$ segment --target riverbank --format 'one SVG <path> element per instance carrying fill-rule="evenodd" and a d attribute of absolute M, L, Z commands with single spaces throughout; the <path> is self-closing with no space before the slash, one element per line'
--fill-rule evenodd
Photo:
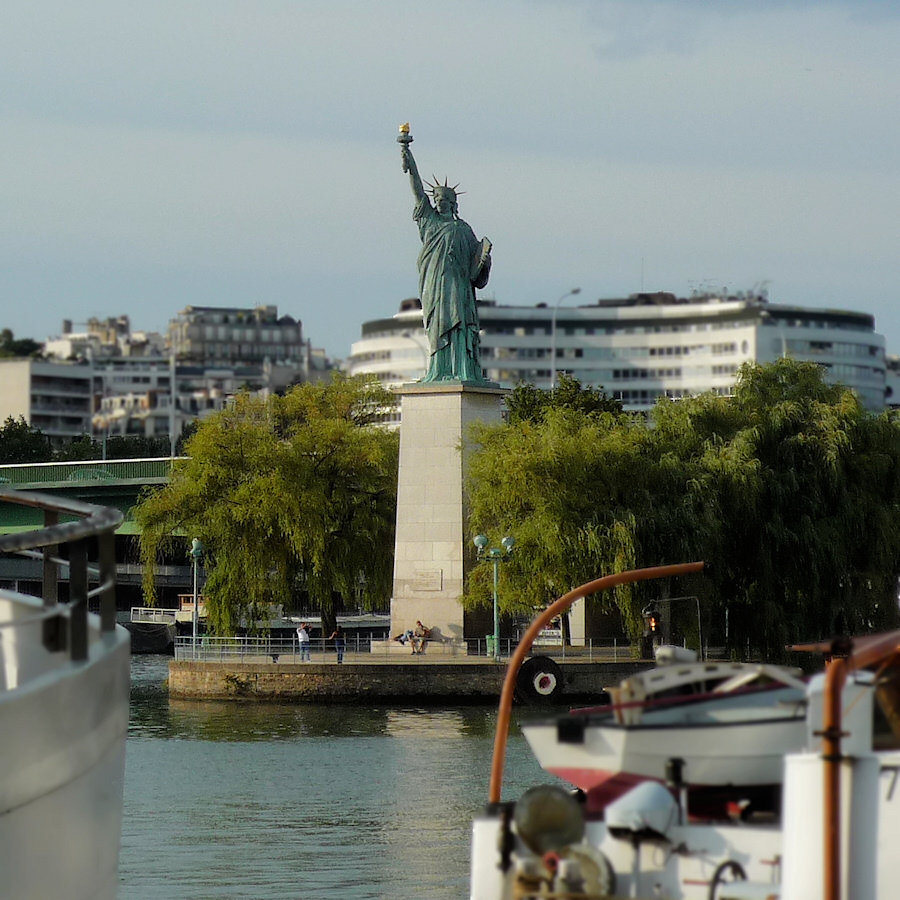
<path fill-rule="evenodd" d="M 381 700 L 414 700 L 420 702 L 491 702 L 499 698 L 506 671 L 506 663 L 483 658 L 435 659 L 355 658 L 342 664 L 329 663 L 272 662 L 268 657 L 235 661 L 210 661 L 176 660 L 169 664 L 169 693 L 172 698 L 216 700 L 262 700 L 354 702 L 364 699 Z M 591 699 L 628 676 L 651 666 L 649 661 L 597 662 L 580 660 L 546 659 L 541 656 L 539 663 L 527 662 L 522 687 L 541 699 Z"/>

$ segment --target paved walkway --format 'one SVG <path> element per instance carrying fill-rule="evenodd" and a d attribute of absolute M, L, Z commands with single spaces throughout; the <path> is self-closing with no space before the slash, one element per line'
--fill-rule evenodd
<path fill-rule="evenodd" d="M 499 663 L 488 657 L 441 654 L 401 654 L 345 653 L 342 665 L 349 666 L 361 665 L 416 666 L 463 665 L 506 668 L 509 657 L 502 657 Z M 642 661 L 620 654 L 618 658 L 608 655 L 571 654 L 567 652 L 566 657 L 534 652 L 534 656 L 547 656 L 559 665 L 635 663 Z M 211 652 L 207 655 L 201 652 L 195 660 L 201 662 L 211 662 L 261 664 L 273 664 L 272 655 L 219 655 Z M 299 654 L 279 654 L 275 662 L 277 666 L 296 667 L 311 665 L 338 665 L 333 653 L 313 653 L 310 662 L 301 662 Z M 195 661 L 189 653 L 178 657 L 179 661 Z M 652 665 L 652 661 L 644 661 L 648 665 Z"/>

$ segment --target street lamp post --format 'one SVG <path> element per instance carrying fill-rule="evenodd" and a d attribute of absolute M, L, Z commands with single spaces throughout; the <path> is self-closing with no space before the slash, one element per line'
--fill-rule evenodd
<path fill-rule="evenodd" d="M 202 542 L 198 539 L 194 538 L 191 545 L 190 554 L 192 559 L 193 571 L 193 596 L 192 629 L 193 657 L 197 658 L 198 624 L 198 567 L 200 558 L 204 550 Z"/>
<path fill-rule="evenodd" d="M 557 316 L 558 310 L 562 302 L 569 297 L 579 294 L 581 291 L 580 286 L 572 289 L 560 297 L 554 307 L 552 315 L 551 334 L 551 390 L 556 388 L 556 376 L 557 326 Z"/>
<path fill-rule="evenodd" d="M 404 331 L 399 336 L 415 345 L 418 349 L 420 353 L 422 362 L 422 378 L 427 374 L 430 360 L 430 348 L 420 342 L 414 334 L 408 331 Z"/>
<path fill-rule="evenodd" d="M 174 343 L 170 351 L 169 364 L 169 383 L 170 387 L 169 398 L 169 421 L 170 457 L 174 459 L 176 452 L 176 410 L 175 406 L 176 402 L 176 360 Z"/>
<path fill-rule="evenodd" d="M 775 326 L 777 330 L 781 345 L 781 358 L 786 358 L 789 356 L 785 334 L 781 325 L 771 313 L 767 310 L 760 311 L 760 316 L 764 323 L 767 323 Z"/>
<path fill-rule="evenodd" d="M 511 536 L 505 536 L 501 542 L 501 548 L 493 548 L 487 549 L 488 539 L 484 534 L 477 534 L 473 540 L 476 547 L 479 559 L 489 559 L 493 565 L 493 632 L 494 658 L 495 662 L 500 662 L 498 589 L 499 581 L 499 564 L 510 556 L 515 542 Z"/>

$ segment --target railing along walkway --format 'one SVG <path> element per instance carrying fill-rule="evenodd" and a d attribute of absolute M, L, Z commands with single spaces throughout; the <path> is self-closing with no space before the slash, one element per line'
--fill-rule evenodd
<path fill-rule="evenodd" d="M 302 663 L 300 647 L 297 638 L 239 637 L 215 637 L 201 634 L 195 642 L 192 636 L 178 636 L 175 642 L 175 660 Z M 634 659 L 630 645 L 613 640 L 593 641 L 582 647 L 554 645 L 535 647 L 534 654 L 562 661 L 601 662 L 625 662 Z M 345 639 L 344 657 L 362 663 L 385 659 L 397 660 L 397 654 L 392 652 L 391 643 L 374 634 L 348 633 Z M 321 638 L 311 638 L 309 656 L 311 662 L 336 663 L 336 654 L 334 641 Z M 478 659 L 493 659 L 492 643 L 485 639 L 467 641 L 467 651 L 459 658 Z M 500 640 L 500 659 L 508 658 L 518 644 L 512 640 Z M 429 659 L 429 646 L 434 658 L 440 655 L 441 647 L 428 644 L 419 658 L 423 661 Z"/>

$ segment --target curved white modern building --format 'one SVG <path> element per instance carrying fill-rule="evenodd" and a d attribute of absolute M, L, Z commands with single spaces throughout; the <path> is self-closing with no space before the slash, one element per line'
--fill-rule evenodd
<path fill-rule="evenodd" d="M 522 380 L 546 389 L 552 386 L 555 370 L 570 373 L 584 384 L 603 389 L 630 410 L 648 410 L 660 396 L 679 398 L 709 391 L 730 395 L 737 370 L 745 361 L 770 362 L 783 355 L 816 362 L 825 368 L 827 380 L 851 386 L 867 409 L 879 411 L 885 408 L 885 341 L 875 330 L 874 317 L 865 313 L 774 304 L 763 294 L 724 296 L 705 294 L 680 299 L 670 292 L 636 294 L 624 299 L 602 299 L 586 305 L 522 307 L 499 305 L 493 300 L 479 300 L 483 366 L 487 378 L 510 388 Z M 361 339 L 353 344 L 348 365 L 349 374 L 374 374 L 388 388 L 419 379 L 425 372 L 428 350 L 418 299 L 404 300 L 396 316 L 363 323 Z"/>

